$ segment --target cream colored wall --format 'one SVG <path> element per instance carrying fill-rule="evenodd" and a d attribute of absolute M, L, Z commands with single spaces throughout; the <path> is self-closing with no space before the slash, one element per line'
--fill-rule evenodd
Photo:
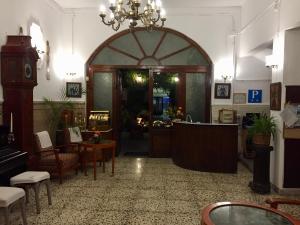
<path fill-rule="evenodd" d="M 33 109 L 34 127 L 34 133 L 37 132 L 45 130 L 49 131 L 49 113 L 48 115 L 49 108 L 42 102 L 34 102 Z M 75 115 L 79 112 L 81 112 L 84 116 L 85 114 L 85 103 L 83 102 L 77 103 L 79 102 L 74 102 L 74 115 Z"/>
<path fill-rule="evenodd" d="M 268 105 L 260 105 L 254 104 L 256 105 L 212 105 L 212 122 L 217 122 L 218 120 L 219 110 L 224 109 L 232 109 L 237 111 L 237 116 L 238 114 L 241 118 L 247 114 L 245 113 L 264 113 L 269 114 L 270 110 L 270 106 Z"/>

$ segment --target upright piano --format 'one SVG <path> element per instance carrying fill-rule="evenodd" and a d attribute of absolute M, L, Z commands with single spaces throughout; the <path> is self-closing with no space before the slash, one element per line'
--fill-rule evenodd
<path fill-rule="evenodd" d="M 1 125 L 0 128 L 0 186 L 5 186 L 9 185 L 9 181 L 10 177 L 11 177 L 26 170 L 27 152 L 23 152 L 13 147 L 13 145 L 9 145 L 8 142 L 9 127 Z"/>

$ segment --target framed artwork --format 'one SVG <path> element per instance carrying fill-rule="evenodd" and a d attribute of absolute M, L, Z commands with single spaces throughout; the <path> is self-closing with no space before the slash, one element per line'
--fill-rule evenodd
<path fill-rule="evenodd" d="M 282 87 L 281 86 L 281 82 L 276 82 L 278 83 L 271 83 L 270 88 L 270 109 L 273 110 L 280 111 L 281 109 L 281 91 Z"/>
<path fill-rule="evenodd" d="M 245 93 L 233 93 L 233 104 L 246 104 L 247 96 L 247 94 Z"/>
<path fill-rule="evenodd" d="M 79 82 L 67 82 L 66 85 L 66 96 L 69 97 L 77 98 L 81 98 L 82 92 L 81 83 Z"/>
<path fill-rule="evenodd" d="M 215 83 L 215 98 L 218 99 L 230 99 L 231 91 L 231 83 Z"/>

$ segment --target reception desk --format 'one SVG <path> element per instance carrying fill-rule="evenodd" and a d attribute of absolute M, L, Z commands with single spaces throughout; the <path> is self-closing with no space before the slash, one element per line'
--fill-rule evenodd
<path fill-rule="evenodd" d="M 207 172 L 215 172 L 234 173 L 237 171 L 238 149 L 238 124 L 219 124 L 197 123 L 179 122 L 173 124 L 172 145 L 172 157 L 175 164 L 183 168 Z"/>

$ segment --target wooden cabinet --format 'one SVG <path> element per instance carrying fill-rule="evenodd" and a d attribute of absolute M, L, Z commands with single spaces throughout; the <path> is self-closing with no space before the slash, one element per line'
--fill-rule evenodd
<path fill-rule="evenodd" d="M 166 157 L 171 157 L 172 145 L 171 140 L 172 128 L 158 127 L 154 127 L 150 129 L 150 156 L 153 157 L 163 158 Z"/>
<path fill-rule="evenodd" d="M 299 161 L 300 157 L 300 139 L 285 138 L 284 143 L 284 185 L 283 183 L 284 188 L 300 188 L 300 182 L 299 175 L 296 171 L 300 171 L 300 165 Z M 286 102 L 295 103 L 300 103 L 300 86 L 286 86 Z"/>
<path fill-rule="evenodd" d="M 7 43 L 1 47 L 1 81 L 3 88 L 3 122 L 6 126 L 10 124 L 10 115 L 13 114 L 13 132 L 15 136 L 15 143 L 16 147 L 23 151 L 29 152 L 29 160 L 33 160 L 33 124 L 33 89 L 37 84 L 37 78 L 36 63 L 39 57 L 35 49 L 31 45 L 31 36 L 7 36 Z"/>

